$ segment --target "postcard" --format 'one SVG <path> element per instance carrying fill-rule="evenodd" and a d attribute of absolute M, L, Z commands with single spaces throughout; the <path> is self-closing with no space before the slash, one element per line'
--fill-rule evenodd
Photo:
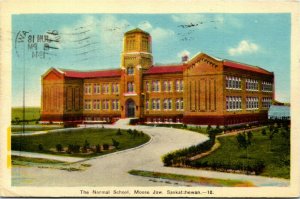
<path fill-rule="evenodd" d="M 0 195 L 6 197 L 206 197 L 300 197 L 299 132 L 297 120 L 299 113 L 299 36 L 299 1 L 266 2 L 252 1 L 239 2 L 227 1 L 139 1 L 132 0 L 120 1 L 19 1 L 14 0 L 0 2 L 1 38 L 0 102 L 1 106 L 1 152 Z"/>

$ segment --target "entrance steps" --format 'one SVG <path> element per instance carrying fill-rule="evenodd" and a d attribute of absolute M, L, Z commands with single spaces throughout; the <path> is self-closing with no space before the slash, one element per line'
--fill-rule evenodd
<path fill-rule="evenodd" d="M 120 119 L 113 124 L 119 126 L 124 126 L 129 125 L 131 119 L 136 119 L 134 118 L 124 118 Z"/>

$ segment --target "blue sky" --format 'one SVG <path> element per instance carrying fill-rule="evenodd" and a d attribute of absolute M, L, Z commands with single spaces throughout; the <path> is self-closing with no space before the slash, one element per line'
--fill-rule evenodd
<path fill-rule="evenodd" d="M 122 49 L 122 41 L 123 33 L 131 29 L 138 27 L 152 34 L 154 63 L 175 63 L 180 62 L 180 58 L 183 54 L 187 54 L 191 57 L 201 51 L 215 57 L 232 60 L 262 67 L 275 73 L 276 100 L 290 102 L 290 35 L 291 23 L 289 14 L 200 14 L 69 14 L 47 14 L 17 15 L 12 16 L 13 46 L 12 53 L 13 57 L 12 92 L 12 106 L 22 106 L 23 68 L 26 67 L 26 91 L 25 106 L 40 106 L 41 92 L 41 75 L 51 67 L 81 70 L 93 70 L 120 67 L 120 57 Z M 37 35 L 46 35 L 57 43 L 52 41 L 44 58 L 34 56 L 33 54 L 44 50 L 45 43 L 36 41 Z M 25 43 L 15 45 L 15 39 L 18 31 L 27 31 Z M 35 35 L 36 50 L 28 49 L 29 35 Z M 59 35 L 48 34 L 54 31 Z M 23 55 L 23 44 L 25 44 L 25 50 Z"/>

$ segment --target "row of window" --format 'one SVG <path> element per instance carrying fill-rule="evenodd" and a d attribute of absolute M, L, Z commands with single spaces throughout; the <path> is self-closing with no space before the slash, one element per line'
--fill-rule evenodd
<path fill-rule="evenodd" d="M 178 123 L 182 123 L 182 119 L 180 118 L 172 119 L 174 118 L 163 118 L 157 117 L 159 118 L 147 118 L 146 122 L 149 123 L 174 123 L 174 122 Z"/>
<path fill-rule="evenodd" d="M 241 78 L 229 76 L 226 76 L 226 88 L 229 89 L 241 89 Z"/>
<path fill-rule="evenodd" d="M 149 81 L 146 81 L 146 92 L 151 92 L 149 91 L 156 92 L 160 92 L 161 90 L 161 81 L 157 80 L 153 80 L 151 85 Z M 173 90 L 173 81 L 169 80 L 165 80 L 164 82 L 163 80 L 163 86 L 162 91 L 165 92 L 172 92 Z M 183 80 L 175 80 L 175 90 L 178 92 L 183 92 Z"/>
<path fill-rule="evenodd" d="M 84 92 L 86 95 L 97 94 L 111 94 L 109 93 L 115 94 L 119 93 L 119 83 L 114 83 L 110 84 L 108 83 L 100 84 L 98 83 L 92 84 L 88 83 L 90 84 L 84 84 Z"/>
<path fill-rule="evenodd" d="M 242 110 L 242 97 L 240 96 L 227 96 L 226 99 L 226 110 L 229 111 L 238 111 Z M 259 108 L 259 98 L 257 97 L 246 97 L 246 109 L 249 110 L 255 110 Z M 262 107 L 264 108 L 268 108 L 271 106 L 272 102 L 272 98 L 270 97 L 265 97 L 263 98 L 262 99 Z"/>
<path fill-rule="evenodd" d="M 111 106 L 112 111 L 113 110 L 119 110 L 120 104 L 118 99 L 111 100 L 107 100 L 107 99 L 102 100 L 96 99 L 98 100 L 85 100 L 84 103 L 84 110 L 109 110 Z"/>
<path fill-rule="evenodd" d="M 150 110 L 150 106 L 152 110 L 160 110 L 161 104 L 161 100 L 159 99 L 153 99 L 150 101 L 151 100 L 146 100 L 145 106 L 146 110 Z M 168 111 L 173 110 L 173 105 L 172 107 L 173 101 L 173 99 L 169 98 L 163 100 L 163 110 Z M 176 110 L 181 111 L 184 109 L 183 104 L 183 98 L 177 98 L 175 101 L 175 106 Z M 151 106 L 150 104 L 151 101 Z"/>
<path fill-rule="evenodd" d="M 232 76 L 226 76 L 226 89 L 230 89 L 241 90 L 242 86 L 242 82 L 241 78 Z M 259 89 L 259 85 L 258 80 L 250 79 L 246 79 L 245 82 L 245 86 L 246 90 L 251 91 L 258 91 Z M 268 92 L 272 92 L 272 84 L 271 82 L 267 82 L 263 81 L 262 84 L 262 91 Z"/>
<path fill-rule="evenodd" d="M 246 79 L 246 90 L 253 91 L 258 91 L 258 81 L 256 80 L 250 79 Z"/>
<path fill-rule="evenodd" d="M 262 90 L 268 92 L 272 92 L 273 88 L 273 87 L 272 83 L 268 82 L 264 82 L 266 81 L 262 82 Z"/>

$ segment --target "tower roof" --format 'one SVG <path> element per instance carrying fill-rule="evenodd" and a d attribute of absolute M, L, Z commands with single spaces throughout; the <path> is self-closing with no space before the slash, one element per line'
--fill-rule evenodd
<path fill-rule="evenodd" d="M 129 31 L 126 32 L 125 35 L 133 33 L 143 33 L 149 35 L 149 33 L 144 31 L 143 30 L 139 28 L 134 28 L 136 29 L 133 29 Z"/>

